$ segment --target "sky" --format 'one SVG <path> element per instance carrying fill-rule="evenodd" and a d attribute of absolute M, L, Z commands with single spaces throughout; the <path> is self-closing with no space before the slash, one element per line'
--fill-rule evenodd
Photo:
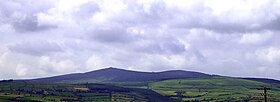
<path fill-rule="evenodd" d="M 31 78 L 35 78 L 65 74 L 90 71 L 108 67 L 115 67 L 125 69 L 141 71 L 188 70 L 220 75 L 240 77 L 255 77 L 280 79 L 280 0 L 0 0 L 0 79 L 7 79 L 14 78 L 18 79 Z"/>

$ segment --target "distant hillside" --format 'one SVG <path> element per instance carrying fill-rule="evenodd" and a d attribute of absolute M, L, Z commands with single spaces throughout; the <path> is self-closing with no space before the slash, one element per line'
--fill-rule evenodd
<path fill-rule="evenodd" d="M 58 76 L 44 78 L 34 79 L 30 81 L 44 82 L 61 83 L 77 83 L 96 82 L 137 82 L 152 81 L 156 81 L 168 79 L 187 78 L 188 78 L 208 77 L 212 75 L 196 72 L 187 71 L 179 70 L 175 70 L 159 72 L 143 72 L 133 71 L 115 68 L 109 67 L 111 68 L 107 68 L 99 70 L 83 73 L 70 74 Z"/>
<path fill-rule="evenodd" d="M 261 82 L 272 84 L 280 84 L 280 81 L 278 80 L 273 79 L 261 78 L 241 78 L 239 79 L 244 79 L 249 80 Z"/>

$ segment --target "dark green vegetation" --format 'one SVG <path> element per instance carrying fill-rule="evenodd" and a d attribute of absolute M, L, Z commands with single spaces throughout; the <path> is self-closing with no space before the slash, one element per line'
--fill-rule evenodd
<path fill-rule="evenodd" d="M 125 102 L 135 101 L 142 102 L 152 101 L 159 102 L 168 102 L 175 101 L 175 100 L 168 97 L 166 97 L 155 92 L 150 90 L 137 88 L 127 88 L 109 85 L 99 84 L 75 84 L 71 85 L 67 84 L 53 84 L 39 83 L 20 81 L 10 81 L 8 82 L 0 82 L 0 102 L 4 101 L 2 102 L 8 101 L 6 102 L 15 101 L 40 101 L 46 102 L 61 101 L 74 101 L 78 102 L 83 101 L 83 102 L 87 101 L 108 102 L 112 101 Z"/>
<path fill-rule="evenodd" d="M 267 87 L 272 89 L 268 91 L 268 102 L 280 102 L 280 85 L 279 80 L 255 78 L 237 78 L 209 75 L 201 73 L 177 70 L 173 71 L 157 72 L 141 72 L 131 71 L 113 68 L 104 69 L 85 73 L 65 75 L 39 79 L 20 81 L 4 81 L 0 82 L 0 102 L 5 101 L 99 101 L 110 101 L 127 102 L 131 101 L 142 102 L 165 102 L 188 101 L 226 101 L 230 102 L 239 101 L 245 101 L 255 102 L 264 101 L 263 94 L 263 90 L 258 90 L 258 88 Z"/>

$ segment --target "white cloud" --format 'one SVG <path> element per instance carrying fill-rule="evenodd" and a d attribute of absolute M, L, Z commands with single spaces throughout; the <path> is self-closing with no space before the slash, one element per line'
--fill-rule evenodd
<path fill-rule="evenodd" d="M 245 44 L 259 44 L 264 42 L 268 40 L 272 37 L 273 34 L 270 32 L 260 32 L 258 33 L 247 33 L 243 34 L 239 42 Z"/>
<path fill-rule="evenodd" d="M 77 67 L 73 61 L 69 60 L 65 59 L 67 60 L 52 60 L 50 57 L 46 56 L 42 56 L 39 61 L 40 68 L 44 70 L 53 72 L 58 73 L 63 73 L 68 72 L 75 71 Z"/>
<path fill-rule="evenodd" d="M 275 78 L 279 78 L 279 69 L 280 65 L 276 62 L 280 60 L 279 40 L 280 12 L 280 0 L 231 0 L 227 1 L 221 0 L 138 0 L 134 1 L 124 0 L 103 1 L 97 0 L 30 0 L 26 1 L 14 0 L 3 1 L 0 4 L 0 78 L 27 78 L 40 77 L 75 72 L 82 72 L 111 66 L 138 70 L 155 71 L 173 69 L 178 69 L 202 71 L 208 73 L 237 76 L 253 76 L 262 77 L 260 71 L 269 69 L 267 77 Z"/>
<path fill-rule="evenodd" d="M 106 58 L 107 57 L 103 56 L 102 57 L 97 55 L 93 55 L 87 59 L 86 64 L 86 69 L 90 71 L 91 70 L 95 70 L 99 69 L 113 66 L 114 65 L 109 66 L 111 65 L 106 63 L 110 62 L 110 60 L 106 60 Z"/>
<path fill-rule="evenodd" d="M 280 58 L 280 49 L 278 48 L 272 47 L 267 48 L 261 49 L 256 51 L 256 54 L 260 60 L 266 61 L 269 62 L 279 62 Z"/>
<path fill-rule="evenodd" d="M 16 72 L 17 76 L 22 77 L 23 77 L 28 74 L 28 69 L 26 68 L 27 67 L 21 64 L 18 64 L 16 68 Z"/>
<path fill-rule="evenodd" d="M 2 68 L 4 65 L 6 59 L 7 53 L 4 51 L 2 51 L 3 49 L 2 50 L 0 45 L 0 52 L 1 50 L 0 55 L 0 67 Z"/>

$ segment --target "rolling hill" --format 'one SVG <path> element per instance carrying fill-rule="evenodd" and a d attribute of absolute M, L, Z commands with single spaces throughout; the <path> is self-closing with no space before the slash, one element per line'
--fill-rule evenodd
<path fill-rule="evenodd" d="M 159 72 L 143 72 L 133 71 L 115 68 L 109 67 L 111 68 L 107 68 L 99 70 L 83 73 L 79 73 L 64 75 L 51 77 L 35 79 L 31 80 L 32 81 L 40 82 L 55 83 L 77 83 L 96 82 L 140 82 L 157 81 L 169 79 L 186 78 L 193 78 L 204 77 L 208 77 L 212 76 L 207 74 L 196 72 L 187 71 L 179 70 L 175 70 Z"/>
<path fill-rule="evenodd" d="M 224 77 L 213 77 L 209 78 L 200 78 L 178 79 L 174 79 L 155 82 L 150 84 L 150 88 L 155 91 L 163 95 L 168 96 L 174 98 L 178 98 L 178 92 L 182 92 L 181 98 L 185 101 L 207 101 L 232 102 L 257 102 L 264 101 L 263 94 L 263 90 L 258 90 L 258 88 L 267 87 L 271 88 L 272 89 L 268 91 L 268 101 L 271 102 L 280 102 L 280 84 L 271 84 L 263 82 L 256 81 L 236 78 Z"/>
<path fill-rule="evenodd" d="M 8 95 L 4 95 L 11 92 L 17 93 L 20 92 L 31 94 L 32 98 L 37 98 L 33 95 L 40 95 L 37 97 L 45 97 L 41 94 L 35 94 L 25 90 L 30 90 L 30 87 L 37 88 L 39 93 L 41 90 L 48 90 L 49 92 L 53 92 L 54 95 L 47 95 L 47 99 L 63 100 L 64 99 L 87 100 L 103 100 L 107 101 L 114 100 L 110 94 L 113 93 L 120 100 L 139 100 L 145 101 L 158 100 L 162 100 L 183 101 L 252 101 L 252 102 L 264 100 L 263 95 L 263 90 L 257 90 L 264 87 L 271 88 L 268 92 L 268 101 L 280 102 L 280 81 L 272 79 L 256 78 L 239 78 L 205 74 L 204 73 L 179 70 L 174 70 L 159 72 L 141 72 L 109 67 L 104 69 L 83 73 L 77 73 L 29 80 L 22 80 L 22 84 L 19 88 L 15 87 L 19 85 L 15 80 L 12 84 L 9 80 L 0 82 L 0 89 L 4 92 L 2 96 L 0 90 L 0 100 L 8 97 L 12 97 L 14 94 Z M 89 89 L 85 92 L 77 91 L 81 93 L 77 94 L 76 88 L 81 89 Z M 43 87 L 38 87 L 41 85 L 51 86 L 46 89 Z M 62 96 L 67 92 L 74 95 Z M 29 96 L 19 96 L 23 99 L 29 98 Z M 119 93 L 115 93 L 117 89 L 121 89 Z M 59 96 L 59 99 L 51 98 L 55 96 Z M 100 92 L 96 93 L 94 92 L 98 89 Z M 9 83 L 11 84 L 4 84 Z"/>

